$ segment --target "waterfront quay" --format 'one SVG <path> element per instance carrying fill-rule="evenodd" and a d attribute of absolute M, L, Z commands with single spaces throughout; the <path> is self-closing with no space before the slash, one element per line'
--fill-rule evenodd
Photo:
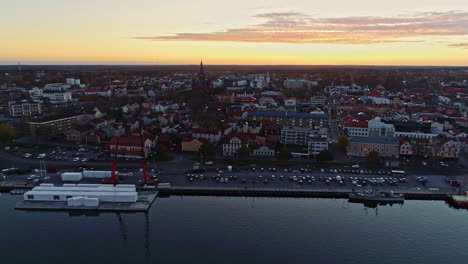
<path fill-rule="evenodd" d="M 231 169 L 226 165 L 216 164 L 208 166 L 199 164 L 198 170 L 194 170 L 194 163 L 182 158 L 157 165 L 158 172 L 149 172 L 149 177 L 157 177 L 160 183 L 169 183 L 163 188 L 158 188 L 160 195 L 203 195 L 238 196 L 302 197 L 347 198 L 348 193 L 375 189 L 386 192 L 392 191 L 405 194 L 405 199 L 432 199 L 437 200 L 444 199 L 446 195 L 462 193 L 466 188 L 464 184 L 458 187 L 448 184 L 447 178 L 460 180 L 463 184 L 467 179 L 467 172 L 450 168 L 442 169 L 417 169 L 409 170 L 401 175 L 393 175 L 389 168 L 353 168 L 349 167 L 321 168 L 304 165 L 282 166 L 269 165 L 264 167 L 249 165 L 233 165 Z M 139 183 L 143 176 L 138 167 L 133 167 L 124 165 L 119 166 L 118 170 L 124 172 L 120 177 L 120 184 L 136 184 L 138 191 L 155 190 L 153 186 L 142 187 Z M 27 180 L 30 174 L 22 175 L 7 175 L 5 180 L 0 183 L 0 191 L 6 192 L 17 189 L 30 189 L 35 186 L 32 182 Z M 59 173 L 48 173 L 44 183 L 52 183 L 59 186 L 65 183 L 61 180 L 60 173 L 78 171 L 83 168 L 72 168 L 61 168 Z M 100 179 L 83 178 L 79 183 L 86 184 L 95 184 L 100 183 Z M 98 168 L 97 163 L 92 166 Z M 102 170 L 106 167 L 98 167 Z M 337 175 L 341 180 L 337 181 Z"/>
<path fill-rule="evenodd" d="M 298 197 L 321 198 L 348 198 L 348 194 L 354 190 L 348 189 L 304 188 L 300 189 L 296 188 L 279 188 L 257 187 L 219 187 L 197 186 L 171 186 L 171 188 L 160 188 L 159 191 L 160 195 L 180 195 L 211 196 L 235 196 L 258 197 Z M 396 192 L 404 194 L 406 200 L 445 200 L 447 195 L 458 193 L 454 190 L 420 190 L 414 189 L 412 190 L 396 190 Z M 390 190 L 390 189 L 385 188 L 378 190 L 385 191 L 395 191 L 395 189 Z"/>

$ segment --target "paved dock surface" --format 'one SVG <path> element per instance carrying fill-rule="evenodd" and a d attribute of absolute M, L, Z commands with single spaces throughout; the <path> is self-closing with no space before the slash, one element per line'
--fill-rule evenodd
<path fill-rule="evenodd" d="M 137 202 L 133 203 L 113 202 L 104 202 L 100 203 L 98 207 L 80 206 L 68 206 L 67 202 L 59 201 L 21 201 L 16 205 L 15 209 L 24 210 L 77 210 L 100 211 L 110 211 L 133 212 L 146 212 L 150 207 L 158 195 L 158 191 L 143 191 L 138 193 L 138 198 Z"/>
<path fill-rule="evenodd" d="M 348 198 L 348 193 L 353 192 L 352 188 L 314 188 L 284 188 L 260 187 L 250 187 L 252 186 L 237 187 L 219 186 L 221 187 L 205 186 L 172 186 L 169 188 L 159 189 L 161 194 L 188 195 L 198 195 L 243 196 L 258 196 L 281 197 L 301 197 L 344 198 Z M 393 189 L 395 192 L 404 194 L 406 199 L 432 199 L 436 200 L 445 199 L 447 194 L 453 194 L 457 193 L 453 190 L 444 189 L 444 190 L 428 188 L 421 188 L 411 188 L 400 190 Z M 390 192 L 393 188 L 382 188 L 376 187 L 381 191 L 385 191 Z M 370 188 L 364 189 L 354 189 L 354 191 L 363 191 Z"/>

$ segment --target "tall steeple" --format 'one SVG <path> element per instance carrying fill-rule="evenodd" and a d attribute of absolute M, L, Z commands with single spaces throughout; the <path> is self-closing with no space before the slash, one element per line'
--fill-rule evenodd
<path fill-rule="evenodd" d="M 202 60 L 200 63 L 200 66 L 199 75 L 205 75 L 203 64 Z"/>

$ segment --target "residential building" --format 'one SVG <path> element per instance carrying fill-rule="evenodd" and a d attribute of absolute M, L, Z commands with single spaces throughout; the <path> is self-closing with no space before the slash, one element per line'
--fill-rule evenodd
<path fill-rule="evenodd" d="M 237 124 L 237 130 L 239 133 L 252 134 L 259 134 L 262 128 L 262 122 L 256 121 L 240 120 Z"/>
<path fill-rule="evenodd" d="M 193 129 L 192 130 L 192 137 L 195 138 L 203 138 L 215 143 L 219 142 L 221 139 L 222 132 L 218 129 L 211 129 L 199 128 L 195 128 Z"/>
<path fill-rule="evenodd" d="M 381 121 L 380 116 L 375 118 L 368 121 L 368 136 L 371 137 L 395 137 L 395 128 L 392 124 L 388 124 Z"/>
<path fill-rule="evenodd" d="M 187 138 L 183 138 L 181 144 L 181 148 L 183 152 L 199 152 L 199 151 L 201 147 L 207 140 L 202 138 L 197 138 L 185 137 Z"/>
<path fill-rule="evenodd" d="M 315 97 L 311 97 L 309 102 L 308 105 L 314 107 L 321 107 L 325 106 L 326 102 L 326 98 L 323 96 L 313 96 Z"/>
<path fill-rule="evenodd" d="M 49 83 L 51 84 L 46 84 L 43 89 L 44 92 L 59 92 L 66 91 L 70 89 L 71 89 L 71 85 L 62 83 Z"/>
<path fill-rule="evenodd" d="M 223 139 L 223 155 L 226 156 L 237 156 L 238 152 L 239 149 L 244 146 L 247 147 L 248 145 L 248 140 L 244 137 L 240 136 L 242 135 L 230 134 L 232 135 L 229 135 Z"/>
<path fill-rule="evenodd" d="M 399 158 L 400 148 L 399 140 L 393 137 L 370 137 L 351 137 L 349 140 L 349 144 L 347 148 L 347 152 L 349 156 L 360 156 L 364 157 L 368 155 L 371 151 L 375 151 L 379 153 L 380 157 L 384 157 Z"/>
<path fill-rule="evenodd" d="M 415 153 L 413 149 L 413 147 L 409 141 L 403 139 L 401 140 L 400 141 L 400 155 L 404 155 L 409 156 L 416 154 Z"/>
<path fill-rule="evenodd" d="M 265 146 L 261 146 L 253 150 L 253 154 L 251 154 L 255 157 L 274 157 L 275 155 L 275 149 L 272 149 L 267 146 L 263 145 Z"/>
<path fill-rule="evenodd" d="M 284 79 L 283 85 L 286 89 L 290 90 L 290 89 L 309 88 L 312 86 L 312 82 L 308 80 L 302 79 L 286 79 L 285 81 Z"/>
<path fill-rule="evenodd" d="M 117 157 L 132 158 L 137 158 L 139 159 L 148 157 L 149 153 L 151 152 L 152 142 L 149 138 L 144 138 L 137 136 L 131 136 L 129 137 L 113 137 L 108 144 L 108 147 L 111 155 L 113 155 L 116 148 L 117 148 Z"/>
<path fill-rule="evenodd" d="M 29 101 L 24 100 L 19 102 L 13 101 L 9 101 L 8 104 L 10 116 L 14 117 L 18 117 L 34 115 L 38 115 L 42 114 L 42 110 L 41 103 L 37 103 L 30 101 Z"/>
<path fill-rule="evenodd" d="M 72 96 L 71 92 L 67 91 L 48 91 L 44 90 L 43 93 L 43 97 L 48 98 L 52 104 L 58 104 L 68 102 L 72 100 Z"/>
<path fill-rule="evenodd" d="M 47 128 L 47 133 L 52 136 L 63 135 L 66 131 L 76 127 L 78 123 L 78 119 L 79 119 L 81 115 L 71 115 L 73 116 L 68 116 L 57 118 L 53 117 L 39 118 L 35 118 L 31 119 L 28 123 L 30 128 L 31 135 L 34 137 L 38 136 L 38 129 L 45 127 Z"/>
<path fill-rule="evenodd" d="M 283 127 L 281 130 L 281 138 L 280 142 L 283 144 L 305 145 L 307 145 L 309 140 L 312 133 L 312 131 L 310 128 L 292 127 Z"/>
<path fill-rule="evenodd" d="M 368 137 L 369 135 L 368 122 L 366 121 L 350 120 L 352 121 L 345 122 L 343 128 L 343 130 L 347 131 L 347 135 L 351 137 Z"/>
<path fill-rule="evenodd" d="M 312 137 L 308 142 L 308 151 L 309 157 L 314 157 L 324 150 L 328 150 L 328 146 L 329 147 L 327 139 L 322 138 Z"/>
<path fill-rule="evenodd" d="M 460 153 L 460 144 L 457 142 L 453 140 L 449 139 L 446 139 L 436 143 L 437 149 L 437 153 L 436 153 L 439 158 L 458 158 Z"/>
<path fill-rule="evenodd" d="M 275 124 L 281 126 L 289 126 L 305 128 L 313 128 L 319 127 L 327 123 L 328 119 L 327 115 L 323 114 L 315 114 L 299 113 L 277 112 L 247 112 L 247 117 L 249 120 L 260 121 L 264 118 L 269 118 L 272 124 Z"/>
<path fill-rule="evenodd" d="M 86 135 L 91 131 L 93 131 L 93 128 L 90 126 L 80 126 L 82 127 L 78 127 L 70 129 L 65 132 L 66 140 L 70 142 L 75 142 L 80 143 L 84 141 L 85 141 Z"/>

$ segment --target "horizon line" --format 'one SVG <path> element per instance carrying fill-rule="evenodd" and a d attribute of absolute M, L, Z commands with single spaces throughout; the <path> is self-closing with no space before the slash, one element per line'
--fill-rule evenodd
<path fill-rule="evenodd" d="M 318 66 L 337 67 L 350 66 L 373 67 L 463 67 L 468 67 L 468 63 L 467 65 L 409 65 L 387 64 L 378 65 L 374 64 L 205 64 L 203 65 L 208 67 L 213 66 Z M 199 64 L 108 64 L 104 63 L 96 64 L 90 63 L 92 64 L 21 64 L 22 68 L 24 66 L 199 66 Z M 8 66 L 12 66 L 16 67 L 19 65 L 16 63 L 14 64 L 0 64 L 0 67 Z"/>

